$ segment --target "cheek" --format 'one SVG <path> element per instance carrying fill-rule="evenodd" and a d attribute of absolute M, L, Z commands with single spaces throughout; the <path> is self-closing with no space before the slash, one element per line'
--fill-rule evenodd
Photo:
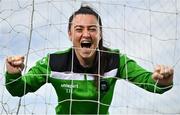
<path fill-rule="evenodd" d="M 92 35 L 95 40 L 96 38 L 96 41 L 100 41 L 101 37 L 100 33 L 98 31 L 97 33 L 93 33 Z"/>
<path fill-rule="evenodd" d="M 71 37 L 73 38 L 71 40 L 74 45 L 79 45 L 80 43 L 80 36 L 79 35 L 75 35 Z"/>
<path fill-rule="evenodd" d="M 100 35 L 96 35 L 94 38 L 94 41 L 97 43 L 95 44 L 99 44 L 100 39 L 101 39 Z"/>
<path fill-rule="evenodd" d="M 74 33 L 72 33 L 70 37 L 71 39 L 71 41 L 78 41 L 80 38 L 80 34 Z"/>

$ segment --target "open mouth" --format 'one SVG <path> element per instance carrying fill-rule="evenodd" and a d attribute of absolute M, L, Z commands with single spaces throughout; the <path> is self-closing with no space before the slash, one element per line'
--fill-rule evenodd
<path fill-rule="evenodd" d="M 92 44 L 91 42 L 82 42 L 81 45 L 82 48 L 90 48 Z"/>

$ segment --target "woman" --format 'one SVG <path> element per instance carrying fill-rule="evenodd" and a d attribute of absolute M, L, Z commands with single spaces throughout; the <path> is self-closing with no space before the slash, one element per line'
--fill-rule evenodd
<path fill-rule="evenodd" d="M 121 55 L 118 50 L 114 50 L 110 49 L 104 47 L 102 41 L 103 41 L 102 32 L 102 25 L 100 16 L 91 8 L 87 6 L 84 6 L 72 14 L 72 15 L 69 19 L 68 34 L 71 41 L 72 41 L 73 47 L 65 51 L 60 51 L 49 55 L 38 61 L 35 66 L 30 69 L 27 74 L 21 76 L 21 71 L 24 67 L 24 56 L 14 56 L 6 58 L 6 65 L 7 69 L 6 76 L 6 86 L 9 92 L 14 96 L 22 96 L 29 92 L 34 92 L 47 82 L 52 84 L 56 91 L 58 98 L 58 104 L 56 108 L 56 114 L 108 114 L 108 109 L 112 99 L 115 84 L 117 79 L 127 79 L 132 82 L 141 87 L 149 91 L 158 93 L 162 93 L 168 90 L 172 87 L 173 81 L 173 68 L 162 65 L 158 65 L 155 69 L 153 73 L 147 71 L 136 64 L 136 62 L 130 59 L 124 55 Z"/>

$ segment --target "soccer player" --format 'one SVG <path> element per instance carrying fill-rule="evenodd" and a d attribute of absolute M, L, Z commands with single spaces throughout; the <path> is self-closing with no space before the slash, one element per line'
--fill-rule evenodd
<path fill-rule="evenodd" d="M 159 65 L 155 68 L 154 72 L 150 72 L 146 70 L 141 67 L 133 60 L 122 54 L 117 50 L 107 48 L 103 46 L 102 24 L 100 16 L 89 6 L 83 6 L 73 13 L 69 20 L 68 31 L 69 39 L 72 41 L 73 47 L 68 49 L 64 51 L 58 51 L 54 53 L 50 54 L 36 62 L 36 65 L 31 68 L 26 74 L 22 75 L 21 72 L 24 67 L 24 56 L 11 56 L 6 59 L 6 66 L 7 70 L 6 75 L 6 87 L 9 92 L 14 96 L 22 96 L 29 92 L 34 92 L 47 82 L 52 84 L 57 94 L 58 100 L 58 104 L 56 108 L 56 113 L 59 114 L 108 114 L 108 110 L 112 100 L 114 88 L 117 79 L 126 79 L 142 88 L 151 92 L 159 93 L 163 93 L 171 88 L 173 84 L 173 68 L 168 66 Z M 156 84 L 158 86 L 155 88 Z"/>

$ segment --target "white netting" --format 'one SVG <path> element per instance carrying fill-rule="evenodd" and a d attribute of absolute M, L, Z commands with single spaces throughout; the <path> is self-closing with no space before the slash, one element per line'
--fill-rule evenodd
<path fill-rule="evenodd" d="M 180 74 L 179 70 L 180 66 L 180 41 L 179 34 L 180 36 L 180 2 L 177 0 L 86 0 L 85 2 L 95 8 L 102 18 L 103 26 L 103 33 L 104 45 L 113 48 L 118 48 L 122 53 L 135 60 L 142 66 L 148 70 L 153 71 L 153 67 L 158 64 L 172 65 L 175 71 L 174 80 L 174 87 L 169 91 L 161 95 L 151 93 L 144 90 L 123 80 L 119 80 L 116 85 L 113 100 L 110 106 L 110 114 L 121 114 L 119 113 L 128 114 L 169 114 L 180 113 L 180 107 L 179 109 L 180 102 L 179 95 L 180 97 L 179 84 L 180 78 L 177 78 Z M 68 19 L 71 14 L 80 7 L 83 1 L 79 0 L 0 0 L 0 80 L 0 114 L 55 114 L 55 106 L 58 104 L 56 95 L 53 87 L 49 84 L 44 85 L 37 91 L 33 93 L 29 93 L 20 99 L 18 97 L 14 97 L 9 94 L 5 87 L 5 79 L 4 75 L 5 71 L 5 57 L 13 55 L 26 55 L 26 68 L 24 73 L 35 64 L 36 60 L 40 59 L 48 53 L 68 48 L 72 45 L 68 37 L 67 31 Z"/>

